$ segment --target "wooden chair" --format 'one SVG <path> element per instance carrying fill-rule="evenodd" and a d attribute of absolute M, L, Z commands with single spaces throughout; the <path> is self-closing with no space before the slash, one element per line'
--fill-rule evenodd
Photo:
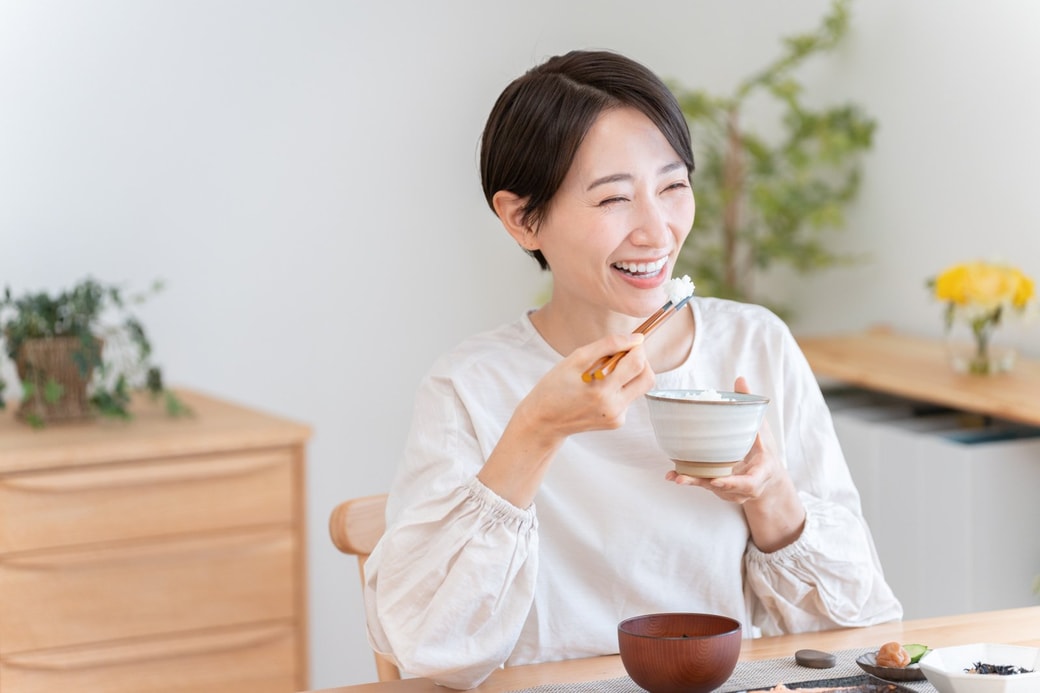
<path fill-rule="evenodd" d="M 349 499 L 337 505 L 330 516 L 329 529 L 333 543 L 343 553 L 356 556 L 363 588 L 364 580 L 363 570 L 366 560 L 385 530 L 385 518 L 386 494 Z M 378 681 L 393 681 L 401 679 L 400 671 L 393 663 L 379 654 L 374 652 Z"/>

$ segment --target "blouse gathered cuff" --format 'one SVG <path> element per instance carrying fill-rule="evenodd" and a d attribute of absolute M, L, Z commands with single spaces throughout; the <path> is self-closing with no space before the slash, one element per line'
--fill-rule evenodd
<path fill-rule="evenodd" d="M 482 514 L 486 514 L 489 519 L 498 522 L 516 523 L 520 529 L 527 528 L 536 528 L 537 524 L 536 508 L 533 503 L 526 508 L 519 508 L 500 496 L 487 486 L 478 477 L 473 477 L 463 487 L 468 496 L 481 507 Z"/>
<path fill-rule="evenodd" d="M 803 529 L 797 538 L 791 543 L 772 552 L 766 552 L 757 547 L 754 542 L 749 540 L 746 555 L 749 565 L 754 565 L 766 569 L 770 566 L 780 566 L 801 560 L 816 550 L 819 545 L 820 524 L 818 515 L 812 503 L 805 503 L 805 519 Z"/>
<path fill-rule="evenodd" d="M 537 570 L 537 523 L 534 506 L 520 510 L 473 477 L 443 490 L 444 496 L 413 504 L 387 531 L 365 565 L 365 596 L 370 638 L 375 649 L 390 656 L 405 673 L 429 678 L 446 686 L 461 689 L 475 687 L 510 656 L 531 607 Z"/>
<path fill-rule="evenodd" d="M 867 528 L 861 517 L 845 508 L 803 492 L 800 496 L 807 512 L 803 533 L 791 544 L 771 553 L 764 552 L 749 542 L 745 553 L 748 587 L 760 605 L 755 618 L 763 635 L 820 630 L 828 628 L 864 626 L 900 618 L 903 610 L 884 580 Z"/>

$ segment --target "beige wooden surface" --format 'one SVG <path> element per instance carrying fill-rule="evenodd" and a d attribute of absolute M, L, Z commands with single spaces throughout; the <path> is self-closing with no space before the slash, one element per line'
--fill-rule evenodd
<path fill-rule="evenodd" d="M 9 402 L 6 410 L 0 413 L 0 473 L 56 467 L 66 467 L 189 455 L 258 449 L 304 443 L 309 437 L 310 429 L 306 426 L 196 392 L 179 391 L 182 400 L 201 415 L 180 419 L 167 417 L 161 405 L 142 397 L 133 405 L 135 419 L 131 422 L 106 419 L 99 419 L 87 424 L 57 424 L 37 431 L 16 420 L 13 413 L 18 403 Z"/>
<path fill-rule="evenodd" d="M 297 655 L 297 628 L 283 623 L 253 625 L 179 635 L 158 639 L 136 639 L 100 647 L 63 649 L 15 654 L 0 660 L 0 685 L 3 690 L 18 693 L 98 692 L 109 693 L 239 693 L 285 693 L 299 686 Z"/>
<path fill-rule="evenodd" d="M 861 647 L 874 647 L 891 640 L 920 643 L 933 647 L 985 642 L 1040 646 L 1040 606 L 1002 611 L 987 612 L 879 625 L 874 627 L 774 637 L 743 641 L 741 660 L 752 660 L 791 657 L 797 649 L 810 648 L 832 651 Z M 547 684 L 604 680 L 627 675 L 617 655 L 506 668 L 497 671 L 481 686 L 473 690 L 479 693 L 501 693 Z M 444 693 L 445 689 L 425 679 L 403 680 L 324 689 L 322 693 Z"/>
<path fill-rule="evenodd" d="M 363 558 L 372 552 L 385 530 L 385 513 L 387 493 L 346 500 L 336 506 L 330 516 L 329 526 L 330 536 L 335 546 L 342 552 Z"/>
<path fill-rule="evenodd" d="M 1020 356 L 1011 372 L 988 376 L 955 373 L 949 365 L 942 341 L 908 336 L 881 329 L 862 332 L 825 336 L 802 336 L 797 340 L 816 375 L 882 392 L 1019 422 L 1040 426 L 1040 362 Z"/>
<path fill-rule="evenodd" d="M 330 515 L 329 526 L 330 535 L 334 545 L 342 552 L 356 557 L 362 589 L 365 581 L 364 568 L 366 561 L 385 531 L 385 514 L 387 494 L 379 494 L 345 500 L 336 506 Z M 378 681 L 400 680 L 401 676 L 396 666 L 389 660 L 381 655 L 373 653 L 375 659 Z"/>
<path fill-rule="evenodd" d="M 134 539 L 178 533 L 270 524 L 290 525 L 293 521 L 293 497 L 285 490 L 293 487 L 292 457 L 286 449 L 167 458 L 28 473 L 0 475 L 0 544 L 8 552 Z"/>
<path fill-rule="evenodd" d="M 4 595 L 0 628 L 0 641 L 5 652 L 63 647 L 281 619 L 289 622 L 294 617 L 293 538 L 286 529 L 183 538 L 7 556 L 0 563 L 0 594 Z"/>
<path fill-rule="evenodd" d="M 173 420 L 151 402 L 137 402 L 133 422 L 102 420 L 32 429 L 15 419 L 11 410 L 0 414 L 0 693 L 64 690 L 149 693 L 169 691 L 284 691 L 306 687 L 308 670 L 304 481 L 305 445 L 310 433 L 309 427 L 193 392 L 179 393 L 196 415 Z"/>

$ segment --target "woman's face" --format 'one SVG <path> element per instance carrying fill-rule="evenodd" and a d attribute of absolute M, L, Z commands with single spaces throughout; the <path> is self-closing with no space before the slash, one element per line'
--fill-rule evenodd
<path fill-rule="evenodd" d="M 676 257 L 693 223 L 695 205 L 685 164 L 651 120 L 633 108 L 618 108 L 603 112 L 586 135 L 563 182 L 538 229 L 534 240 L 545 256 L 553 272 L 553 304 L 580 310 L 613 311 L 640 318 L 654 312 L 667 300 L 662 286 L 671 276 Z"/>

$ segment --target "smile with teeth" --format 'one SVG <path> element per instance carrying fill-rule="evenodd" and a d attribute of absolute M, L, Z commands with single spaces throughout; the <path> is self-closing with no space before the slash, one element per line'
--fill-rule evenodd
<path fill-rule="evenodd" d="M 638 263 L 622 262 L 615 263 L 613 266 L 618 269 L 635 276 L 647 277 L 656 275 L 665 265 L 668 259 L 667 256 L 653 262 L 642 262 Z"/>

